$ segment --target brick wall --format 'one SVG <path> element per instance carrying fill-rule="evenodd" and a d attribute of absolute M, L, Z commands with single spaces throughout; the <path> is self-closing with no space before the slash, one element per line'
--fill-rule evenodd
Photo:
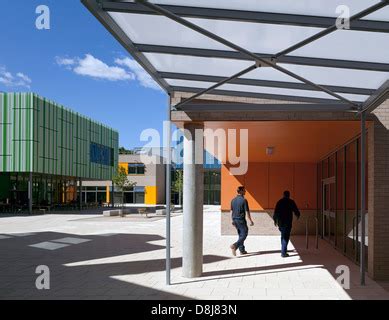
<path fill-rule="evenodd" d="M 380 280 L 389 280 L 389 179 L 389 99 L 373 112 L 376 119 L 373 127 L 369 128 L 369 150 L 368 158 L 369 164 L 375 164 L 369 166 L 369 186 L 368 190 L 369 194 L 368 212 L 369 226 L 368 232 L 369 238 L 369 247 L 368 251 L 369 257 L 369 275 L 375 279 Z"/>

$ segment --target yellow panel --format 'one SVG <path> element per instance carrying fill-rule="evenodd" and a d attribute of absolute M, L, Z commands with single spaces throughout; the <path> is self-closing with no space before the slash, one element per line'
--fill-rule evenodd
<path fill-rule="evenodd" d="M 120 162 L 119 165 L 120 168 L 124 168 L 126 172 L 127 175 L 128 173 L 128 163 L 122 162 Z"/>
<path fill-rule="evenodd" d="M 146 186 L 145 189 L 145 204 L 148 204 L 153 205 L 157 204 L 157 186 Z"/>

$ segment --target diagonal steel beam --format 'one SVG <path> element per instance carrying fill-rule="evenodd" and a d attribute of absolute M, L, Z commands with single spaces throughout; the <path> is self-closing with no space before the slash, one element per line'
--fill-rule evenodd
<path fill-rule="evenodd" d="M 367 112 L 371 112 L 376 108 L 379 106 L 389 98 L 389 80 L 387 80 L 380 88 L 376 90 L 376 92 L 367 99 L 360 109 L 359 114 Z"/>
<path fill-rule="evenodd" d="M 333 99 L 319 98 L 302 96 L 290 95 L 277 94 L 261 93 L 244 91 L 224 90 L 219 89 L 215 89 L 212 93 L 213 95 L 217 95 L 235 97 L 243 97 L 260 99 L 275 100 L 285 101 L 292 102 L 290 101 L 306 103 L 327 104 L 337 104 L 341 103 L 337 100 Z M 176 92 L 197 93 L 203 90 L 202 88 L 189 87 L 185 86 L 177 86 L 171 85 L 172 92 Z M 348 106 L 349 106 L 349 110 L 359 111 L 359 107 L 350 106 L 350 104 L 343 103 Z M 360 103 L 355 102 L 356 106 Z"/>
<path fill-rule="evenodd" d="M 228 83 L 233 84 L 252 86 L 267 87 L 289 89 L 303 90 L 318 91 L 317 89 L 307 85 L 303 83 L 295 82 L 276 81 L 268 80 L 255 79 L 243 78 L 236 78 L 238 79 L 233 79 Z M 209 82 L 216 83 L 224 80 L 226 78 L 219 76 L 215 76 L 205 75 L 169 72 L 159 72 L 160 77 L 167 79 L 173 79 L 193 81 Z M 340 93 L 363 95 L 369 96 L 375 93 L 375 89 L 360 88 L 352 87 L 337 86 L 327 85 L 322 86 L 332 91 Z"/>
<path fill-rule="evenodd" d="M 277 58 L 283 56 L 319 39 L 325 36 L 338 30 L 337 24 L 335 24 L 306 39 L 288 48 L 277 53 L 274 58 Z M 383 8 L 389 4 L 388 0 L 384 0 L 350 17 L 349 20 L 351 22 L 362 18 L 378 10 Z"/>
<path fill-rule="evenodd" d="M 325 104 L 321 103 L 317 104 L 308 103 L 304 104 L 300 103 L 291 103 L 263 104 L 241 103 L 214 103 L 210 102 L 204 103 L 200 103 L 192 102 L 194 103 L 189 103 L 182 107 L 179 111 L 194 112 L 239 112 L 262 111 L 272 111 L 307 112 L 358 112 L 355 110 L 350 110 L 349 106 L 343 103 L 331 104 Z"/>
<path fill-rule="evenodd" d="M 353 106 L 359 107 L 360 105 L 347 99 L 340 95 L 333 92 L 314 83 L 313 82 L 302 77 L 259 56 L 237 45 L 202 28 L 194 24 L 159 6 L 151 3 L 146 0 L 134 0 L 139 3 L 171 19 L 176 22 L 185 26 L 205 36 L 214 40 L 247 56 L 252 58 L 256 62 L 260 62 L 271 67 L 300 81 L 321 90 L 334 97 Z"/>
<path fill-rule="evenodd" d="M 174 106 L 174 107 L 178 109 L 179 108 L 183 105 L 194 100 L 195 99 L 207 93 L 212 91 L 225 84 L 233 80 L 238 78 L 243 75 L 248 73 L 256 69 L 259 65 L 255 64 L 239 72 L 228 78 L 220 80 L 219 82 L 209 88 L 206 89 L 201 91 L 189 98 L 181 102 Z"/>
<path fill-rule="evenodd" d="M 336 18 L 304 15 L 261 12 L 238 10 L 221 9 L 197 7 L 170 5 L 161 5 L 159 6 L 173 13 L 182 17 L 234 21 L 273 24 L 295 26 L 323 28 L 327 28 L 336 22 Z M 114 12 L 131 13 L 138 14 L 155 15 L 156 12 L 137 3 L 127 2 L 102 1 L 102 8 L 107 11 Z M 353 30 L 360 31 L 389 33 L 389 22 L 384 21 L 362 20 L 358 20 L 353 22 L 351 26 Z"/>
<path fill-rule="evenodd" d="M 326 67 L 360 70 L 385 72 L 389 72 L 389 63 L 382 63 L 362 61 L 345 60 L 322 58 L 303 57 L 286 55 L 278 58 L 277 61 L 279 63 L 311 66 Z M 241 54 L 240 52 L 224 50 L 205 49 L 185 47 L 167 46 L 144 44 L 135 43 L 134 45 L 137 47 L 139 51 L 146 53 L 158 53 L 179 55 L 210 58 L 218 58 L 240 60 L 247 60 L 251 61 L 252 59 Z M 272 55 L 267 53 L 255 53 L 255 54 L 264 58 L 271 58 Z"/>

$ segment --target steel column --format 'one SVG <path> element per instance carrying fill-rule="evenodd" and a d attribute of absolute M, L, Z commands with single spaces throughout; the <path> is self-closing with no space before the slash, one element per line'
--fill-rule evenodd
<path fill-rule="evenodd" d="M 80 177 L 79 182 L 79 209 L 82 210 L 82 180 Z"/>
<path fill-rule="evenodd" d="M 171 286 L 171 205 L 170 207 L 171 201 L 171 115 L 170 102 L 169 100 L 167 111 L 168 112 L 167 117 L 168 122 L 165 128 L 165 132 L 166 164 L 166 222 L 166 284 Z"/>
<path fill-rule="evenodd" d="M 28 188 L 28 209 L 30 214 L 32 214 L 33 198 L 33 179 L 32 172 L 29 173 Z"/>
<path fill-rule="evenodd" d="M 361 116 L 361 175 L 361 197 L 360 201 L 361 205 L 360 211 L 361 219 L 361 231 L 360 254 L 360 267 L 361 285 L 365 286 L 365 225 L 365 211 L 366 203 L 365 199 L 366 193 L 366 172 L 365 168 L 366 160 L 366 113 L 362 111 Z"/>
<path fill-rule="evenodd" d="M 114 202 L 115 191 L 114 186 L 114 182 L 112 181 L 111 196 L 111 206 L 113 209 L 115 205 Z M 86 195 L 85 198 L 86 200 Z"/>

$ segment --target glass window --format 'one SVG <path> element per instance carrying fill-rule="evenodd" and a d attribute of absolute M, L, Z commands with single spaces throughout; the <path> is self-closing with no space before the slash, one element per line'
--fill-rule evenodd
<path fill-rule="evenodd" d="M 134 188 L 134 192 L 145 192 L 145 187 L 143 186 L 135 186 Z"/>
<path fill-rule="evenodd" d="M 128 174 L 131 175 L 141 175 L 145 174 L 145 166 L 144 164 L 136 163 L 129 163 L 128 166 Z"/>
<path fill-rule="evenodd" d="M 356 241 L 357 219 L 357 208 L 356 204 L 357 196 L 357 157 L 357 145 L 356 141 L 346 146 L 346 215 L 345 222 L 346 238 L 345 236 L 346 244 L 346 253 L 351 259 L 355 259 L 356 253 L 356 246 L 355 239 Z"/>
<path fill-rule="evenodd" d="M 90 162 L 109 166 L 113 166 L 114 161 L 113 160 L 113 149 L 96 143 L 90 143 Z"/>
<path fill-rule="evenodd" d="M 145 201 L 145 195 L 143 191 L 143 193 L 139 192 L 135 193 L 135 203 L 139 204 L 143 204 Z"/>

